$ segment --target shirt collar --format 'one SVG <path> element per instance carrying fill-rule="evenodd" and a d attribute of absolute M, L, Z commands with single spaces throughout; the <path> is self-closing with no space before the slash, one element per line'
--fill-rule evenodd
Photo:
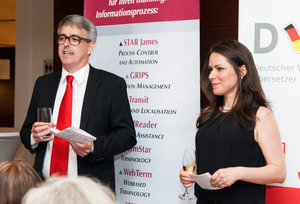
<path fill-rule="evenodd" d="M 62 70 L 61 81 L 63 84 L 66 80 L 66 76 L 68 75 L 70 75 L 74 76 L 75 81 L 80 85 L 84 80 L 88 78 L 89 70 L 89 64 L 86 64 L 85 66 L 74 73 L 72 74 L 68 73 L 63 67 Z"/>

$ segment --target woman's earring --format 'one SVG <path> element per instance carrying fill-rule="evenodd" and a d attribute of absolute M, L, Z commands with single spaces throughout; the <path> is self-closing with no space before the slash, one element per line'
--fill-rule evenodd
<path fill-rule="evenodd" d="M 241 80 L 243 80 L 243 76 L 241 76 Z"/>

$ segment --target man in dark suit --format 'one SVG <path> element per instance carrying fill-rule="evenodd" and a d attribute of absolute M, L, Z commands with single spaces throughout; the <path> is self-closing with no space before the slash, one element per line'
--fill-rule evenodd
<path fill-rule="evenodd" d="M 87 18 L 77 15 L 69 15 L 60 22 L 56 38 L 58 45 L 58 54 L 62 63 L 63 70 L 39 77 L 36 81 L 28 111 L 27 116 L 20 132 L 21 140 L 24 145 L 32 154 L 36 153 L 34 168 L 43 178 L 51 177 L 50 166 L 56 164 L 52 162 L 52 154 L 54 150 L 54 137 L 43 137 L 50 133 L 48 126 L 42 122 L 37 122 L 37 108 L 46 107 L 51 107 L 53 111 L 53 125 L 55 125 L 59 116 L 61 102 L 66 91 L 66 76 L 70 75 L 74 77 L 72 84 L 73 93 L 71 126 L 77 127 L 89 133 L 97 138 L 95 141 L 85 144 L 69 141 L 68 169 L 66 173 L 68 176 L 85 175 L 96 177 L 105 182 L 110 184 L 114 191 L 114 156 L 131 148 L 136 144 L 135 132 L 128 100 L 125 80 L 111 73 L 93 68 L 88 62 L 91 53 L 94 47 L 97 36 L 97 31 L 95 25 Z"/>

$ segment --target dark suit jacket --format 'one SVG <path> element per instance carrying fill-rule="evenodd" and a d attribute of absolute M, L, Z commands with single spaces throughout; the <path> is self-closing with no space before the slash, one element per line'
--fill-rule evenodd
<path fill-rule="evenodd" d="M 103 181 L 114 179 L 114 156 L 131 148 L 136 144 L 136 140 L 135 131 L 129 105 L 125 80 L 111 73 L 101 70 L 97 70 L 90 65 L 90 70 L 83 103 L 80 128 L 98 138 L 94 142 L 94 152 L 84 157 L 77 156 L 78 170 L 78 175 L 89 175 L 98 178 Z M 42 176 L 42 170 L 47 142 L 41 142 L 35 150 L 31 148 L 30 140 L 32 124 L 37 121 L 37 108 L 42 107 L 54 107 L 54 103 L 61 75 L 61 70 L 51 74 L 39 77 L 36 81 L 28 111 L 27 116 L 20 132 L 21 141 L 28 150 L 32 153 L 36 153 L 36 157 L 34 165 L 34 169 Z"/>

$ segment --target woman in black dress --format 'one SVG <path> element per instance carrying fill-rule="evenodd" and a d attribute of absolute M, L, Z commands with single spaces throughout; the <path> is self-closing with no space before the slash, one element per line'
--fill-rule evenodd
<path fill-rule="evenodd" d="M 209 101 L 209 106 L 202 110 L 197 122 L 198 131 L 196 135 L 197 169 L 197 174 L 208 172 L 212 175 L 210 182 L 212 186 L 222 188 L 219 190 L 206 190 L 195 184 L 195 194 L 198 199 L 196 204 L 209 203 L 234 204 L 261 204 L 265 203 L 265 184 L 284 182 L 286 174 L 285 164 L 280 135 L 278 127 L 274 118 L 270 110 L 270 107 L 262 89 L 259 77 L 251 52 L 242 44 L 234 40 L 227 40 L 218 43 L 212 47 L 209 53 L 201 75 L 201 87 L 205 95 Z M 180 179 L 185 187 L 191 187 L 195 180 L 181 169 L 180 172 Z"/>

